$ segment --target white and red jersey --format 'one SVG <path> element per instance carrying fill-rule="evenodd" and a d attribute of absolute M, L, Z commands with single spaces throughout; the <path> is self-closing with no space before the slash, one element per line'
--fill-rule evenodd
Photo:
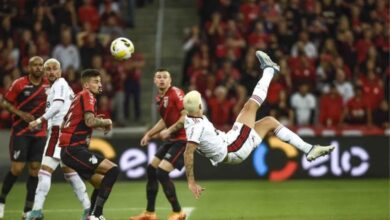
<path fill-rule="evenodd" d="M 256 147 L 260 144 L 262 140 L 255 130 L 239 122 L 235 122 L 231 130 L 226 133 L 216 129 L 206 116 L 196 117 L 186 116 L 184 126 L 187 137 L 187 141 L 198 144 L 197 151 L 202 155 L 208 158 L 214 166 L 215 166 L 222 162 L 230 164 L 236 164 L 240 163 L 248 157 L 255 147 Z"/>
<path fill-rule="evenodd" d="M 192 142 L 198 144 L 197 151 L 202 155 L 208 158 L 214 166 L 223 161 L 227 154 L 227 149 L 226 134 L 223 132 L 216 129 L 206 116 L 200 117 L 196 117 L 186 116 L 184 126 L 186 133 L 187 138 L 187 142 Z"/>
<path fill-rule="evenodd" d="M 64 78 L 58 78 L 52 85 L 49 91 L 47 99 L 46 108 L 46 112 L 48 111 L 55 101 L 59 101 L 63 102 L 63 104 L 56 114 L 55 114 L 50 118 L 46 119 L 48 120 L 48 126 L 49 128 L 53 126 L 61 126 L 63 121 L 64 117 L 68 111 L 74 97 L 74 92 Z"/>

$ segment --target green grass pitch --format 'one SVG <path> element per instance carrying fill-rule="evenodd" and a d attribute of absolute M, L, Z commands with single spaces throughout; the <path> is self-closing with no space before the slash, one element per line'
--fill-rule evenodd
<path fill-rule="evenodd" d="M 303 220 L 307 219 L 324 220 L 386 220 L 390 218 L 389 213 L 390 202 L 389 193 L 389 179 L 384 179 L 374 180 L 298 180 L 275 183 L 261 180 L 198 181 L 206 190 L 198 201 L 193 198 L 184 181 L 176 181 L 177 192 L 182 206 L 189 214 L 189 220 L 260 220 L 264 219 L 271 220 L 281 219 L 286 220 Z M 127 220 L 131 216 L 144 210 L 146 202 L 145 193 L 145 181 L 125 181 L 116 183 L 109 199 L 106 204 L 104 213 L 107 220 Z M 46 220 L 74 220 L 79 219 L 81 212 L 81 206 L 74 195 L 70 186 L 65 183 L 53 183 L 46 202 L 44 212 Z M 20 219 L 25 197 L 25 184 L 19 181 L 8 196 L 5 211 L 5 220 L 16 220 Z M 166 219 L 170 211 L 170 207 L 164 196 L 160 186 L 156 207 L 159 219 Z M 89 184 L 88 191 L 92 192 Z"/>

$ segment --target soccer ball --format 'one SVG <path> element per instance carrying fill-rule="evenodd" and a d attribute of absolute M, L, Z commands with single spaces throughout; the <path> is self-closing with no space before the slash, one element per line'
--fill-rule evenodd
<path fill-rule="evenodd" d="M 118 60 L 122 60 L 129 59 L 134 51 L 135 50 L 134 47 L 133 43 L 128 38 L 120 37 L 112 41 L 110 46 L 110 50 L 113 57 Z"/>

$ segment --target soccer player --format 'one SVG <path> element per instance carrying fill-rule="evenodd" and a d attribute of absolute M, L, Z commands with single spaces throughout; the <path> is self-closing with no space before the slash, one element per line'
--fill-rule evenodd
<path fill-rule="evenodd" d="M 221 163 L 232 164 L 239 164 L 249 156 L 253 149 L 259 145 L 268 132 L 272 131 L 280 139 L 296 147 L 306 153 L 307 160 L 311 161 L 319 157 L 330 153 L 335 148 L 332 146 L 326 146 L 312 145 L 305 142 L 300 137 L 284 126 L 272 117 L 266 117 L 256 122 L 256 112 L 266 97 L 268 88 L 273 75 L 279 71 L 279 66 L 272 61 L 267 54 L 261 51 L 256 51 L 256 55 L 260 62 L 263 75 L 255 87 L 251 97 L 245 104 L 243 108 L 237 117 L 232 129 L 226 133 L 215 129 L 213 125 L 203 114 L 200 93 L 196 91 L 192 91 L 185 95 L 184 100 L 184 106 L 188 114 L 185 119 L 185 127 L 187 138 L 186 150 L 184 156 L 188 186 L 195 198 L 199 198 L 204 188 L 196 184 L 193 168 L 194 163 L 193 155 L 196 150 L 202 155 L 208 158 L 214 166 Z"/>
<path fill-rule="evenodd" d="M 81 77 L 83 90 L 76 95 L 65 117 L 62 125 L 60 134 L 61 160 L 67 166 L 73 169 L 83 178 L 87 180 L 94 186 L 94 190 L 91 196 L 91 207 L 88 220 L 104 220 L 103 213 L 103 208 L 104 204 L 108 198 L 119 173 L 117 165 L 99 155 L 88 150 L 89 143 L 91 138 L 92 132 L 94 128 L 102 128 L 106 134 L 112 129 L 112 123 L 111 119 L 104 119 L 96 115 L 96 100 L 95 96 L 102 93 L 102 86 L 100 72 L 95 69 L 88 69 L 83 71 Z"/>
<path fill-rule="evenodd" d="M 45 74 L 51 85 L 47 98 L 46 111 L 41 117 L 29 123 L 29 128 L 32 130 L 39 128 L 43 122 L 48 122 L 48 135 L 41 165 L 38 175 L 38 184 L 36 192 L 32 211 L 28 213 L 27 220 L 39 219 L 43 219 L 42 208 L 51 185 L 51 177 L 53 172 L 60 163 L 65 179 L 70 182 L 77 197 L 80 201 L 84 210 L 82 217 L 83 220 L 87 218 L 90 206 L 90 201 L 87 194 L 85 185 L 78 174 L 73 170 L 62 163 L 60 157 L 61 148 L 58 147 L 60 127 L 74 97 L 73 91 L 64 78 L 61 78 L 61 66 L 58 60 L 53 58 L 47 60 L 43 66 Z"/>
<path fill-rule="evenodd" d="M 44 123 L 37 129 L 33 131 L 29 130 L 28 123 L 32 121 L 37 117 L 41 116 L 45 111 L 47 94 L 46 96 L 46 90 L 49 86 L 47 79 L 43 77 L 43 58 L 36 56 L 29 58 L 28 69 L 28 75 L 21 77 L 14 81 L 1 102 L 1 106 L 13 114 L 13 121 L 9 149 L 9 154 L 11 161 L 11 166 L 10 170 L 4 178 L 0 198 L 0 218 L 4 218 L 4 208 L 7 196 L 18 177 L 22 172 L 27 162 L 29 175 L 27 181 L 27 194 L 22 217 L 24 219 L 27 212 L 31 210 L 34 200 L 34 196 L 38 181 L 38 174 L 46 139 L 46 123 Z"/>
<path fill-rule="evenodd" d="M 152 161 L 147 168 L 147 183 L 146 187 L 147 195 L 147 207 L 145 211 L 139 215 L 129 218 L 132 220 L 156 220 L 155 205 L 156 198 L 158 191 L 158 181 L 161 183 L 166 197 L 172 207 L 173 212 L 169 215 L 168 220 L 185 220 L 186 214 L 182 210 L 177 197 L 175 187 L 168 174 L 175 169 L 181 170 L 184 165 L 183 153 L 185 149 L 186 139 L 185 132 L 183 128 L 184 124 L 184 118 L 186 114 L 183 105 L 183 100 L 184 92 L 180 89 L 171 85 L 172 80 L 169 72 L 164 69 L 158 69 L 155 74 L 154 78 L 154 82 L 158 90 L 158 95 L 156 96 L 157 104 L 159 107 L 159 112 L 162 118 L 148 131 L 145 134 L 141 140 L 141 146 L 146 146 L 151 138 L 159 136 L 162 140 L 167 140 L 164 144 L 160 146 Z"/>

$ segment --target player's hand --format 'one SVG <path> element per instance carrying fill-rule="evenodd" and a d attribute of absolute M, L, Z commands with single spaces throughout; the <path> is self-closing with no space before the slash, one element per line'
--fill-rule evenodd
<path fill-rule="evenodd" d="M 105 119 L 108 123 L 108 125 L 103 128 L 104 130 L 104 134 L 105 134 L 109 133 L 112 129 L 113 128 L 113 124 L 111 119 Z"/>
<path fill-rule="evenodd" d="M 162 140 L 166 140 L 170 137 L 170 133 L 168 129 L 165 129 L 160 132 L 160 137 Z"/>
<path fill-rule="evenodd" d="M 31 121 L 29 124 L 29 129 L 32 131 L 38 129 L 40 125 L 41 124 L 36 121 L 38 120 L 33 120 L 35 121 Z"/>
<path fill-rule="evenodd" d="M 194 181 L 193 183 L 189 183 L 188 186 L 191 191 L 196 199 L 199 199 L 201 195 L 201 193 L 206 189 L 204 188 L 199 185 L 197 185 Z"/>
<path fill-rule="evenodd" d="M 141 146 L 145 146 L 149 143 L 150 139 L 150 136 L 147 134 L 145 134 L 141 140 L 140 144 Z"/>
<path fill-rule="evenodd" d="M 24 121 L 28 123 L 34 120 L 35 119 L 34 116 L 29 113 L 25 112 L 21 112 L 23 111 L 19 112 L 18 116 Z"/>

